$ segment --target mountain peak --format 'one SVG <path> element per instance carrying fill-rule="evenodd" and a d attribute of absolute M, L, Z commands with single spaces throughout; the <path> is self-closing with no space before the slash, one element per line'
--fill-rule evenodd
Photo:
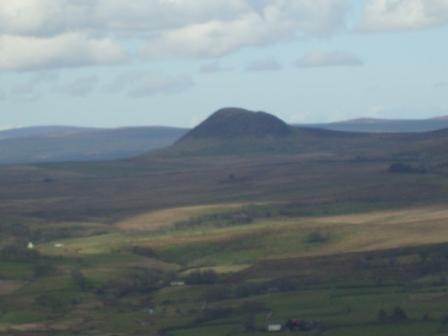
<path fill-rule="evenodd" d="M 290 135 L 292 131 L 290 126 L 280 119 L 272 115 L 265 112 L 254 112 L 239 108 L 223 108 L 216 112 L 187 134 L 184 138 L 217 138 L 222 139 L 239 137 L 244 138 L 253 137 L 257 138 L 276 137 L 281 137 Z"/>

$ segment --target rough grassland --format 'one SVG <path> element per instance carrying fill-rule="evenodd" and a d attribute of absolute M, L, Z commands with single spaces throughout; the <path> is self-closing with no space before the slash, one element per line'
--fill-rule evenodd
<path fill-rule="evenodd" d="M 133 230 L 142 231 L 152 231 L 169 228 L 178 222 L 190 219 L 197 216 L 222 211 L 228 209 L 233 209 L 242 206 L 241 202 L 240 204 L 210 205 L 194 206 L 160 210 L 137 216 L 121 221 L 115 225 L 117 227 L 124 230 L 135 231 Z"/>
<path fill-rule="evenodd" d="M 218 207 L 200 207 L 165 210 L 152 215 L 145 215 L 138 220 L 129 222 L 133 225 L 141 220 L 147 224 L 150 232 L 129 233 L 127 224 L 119 224 L 119 228 L 125 225 L 125 233 L 118 232 L 90 237 L 64 240 L 59 241 L 65 246 L 61 249 L 57 249 L 51 243 L 40 247 L 42 252 L 52 255 L 90 255 L 110 253 L 131 246 L 140 246 L 154 249 L 165 261 L 186 264 L 193 266 L 214 266 L 251 263 L 263 259 L 325 255 L 367 251 L 442 243 L 448 241 L 448 210 L 443 207 L 427 207 L 415 209 L 404 209 L 389 211 L 378 211 L 360 214 L 336 216 L 301 218 L 282 218 L 264 219 L 248 224 L 233 225 L 225 227 L 214 227 L 212 222 L 209 227 L 186 227 L 166 229 L 179 220 L 186 213 L 189 219 L 194 214 L 205 214 Z M 162 231 L 156 232 L 149 218 L 161 218 L 165 220 Z M 315 243 L 307 241 L 307 237 L 315 232 L 325 236 L 325 241 Z M 219 207 L 220 210 L 236 207 L 232 205 L 228 207 Z M 142 224 L 139 228 L 143 229 L 146 224 Z"/>

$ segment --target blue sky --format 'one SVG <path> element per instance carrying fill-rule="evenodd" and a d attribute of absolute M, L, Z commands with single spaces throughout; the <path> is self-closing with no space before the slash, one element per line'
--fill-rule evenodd
<path fill-rule="evenodd" d="M 162 0 L 108 0 L 73 1 L 65 0 L 25 0 L 18 2 L 0 2 L 0 129 L 37 125 L 71 125 L 111 127 L 133 125 L 152 125 L 193 126 L 217 109 L 226 106 L 237 106 L 274 113 L 289 122 L 324 122 L 361 117 L 396 118 L 424 118 L 448 114 L 448 0 Z"/>

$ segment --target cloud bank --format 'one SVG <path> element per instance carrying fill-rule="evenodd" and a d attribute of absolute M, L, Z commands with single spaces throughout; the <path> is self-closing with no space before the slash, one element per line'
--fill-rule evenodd
<path fill-rule="evenodd" d="M 126 46 L 130 42 L 136 45 L 137 53 L 142 60 L 149 60 L 169 57 L 178 58 L 217 58 L 248 47 L 259 47 L 307 36 L 328 36 L 344 28 L 349 0 L 151 0 L 78 0 L 23 0 L 0 2 L 0 70 L 10 70 L 14 71 L 115 64 L 127 61 L 129 56 Z"/>
<path fill-rule="evenodd" d="M 31 0 L 9 1 L 0 1 L 0 70 L 18 71 L 117 64 L 137 59 L 143 62 L 169 58 L 183 58 L 208 59 L 219 58 L 246 48 L 256 48 L 308 38 L 319 38 L 332 36 L 347 29 L 347 19 L 354 9 L 359 0 L 131 0 Z M 448 23 L 448 0 L 362 0 L 361 16 L 355 24 L 356 29 L 365 32 L 382 32 L 424 29 Z"/>
<path fill-rule="evenodd" d="M 409 30 L 415 30 L 427 28 L 448 23 L 448 0 L 366 0 L 361 26 L 361 31 L 372 32 L 402 31 Z"/>

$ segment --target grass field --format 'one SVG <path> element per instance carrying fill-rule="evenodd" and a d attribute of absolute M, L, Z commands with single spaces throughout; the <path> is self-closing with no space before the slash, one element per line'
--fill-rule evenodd
<path fill-rule="evenodd" d="M 322 216 L 311 213 L 306 216 L 284 215 L 266 216 L 266 209 L 282 209 L 278 203 L 246 204 L 212 205 L 159 211 L 120 221 L 95 235 L 50 241 L 36 245 L 41 258 L 53 267 L 46 273 L 36 276 L 35 261 L 6 261 L 1 264 L 0 301 L 0 333 L 23 335 L 31 332 L 52 333 L 56 335 L 127 335 L 135 333 L 178 335 L 263 335 L 268 323 L 283 323 L 291 318 L 319 322 L 319 329 L 300 334 L 342 335 L 444 335 L 448 330 L 445 319 L 448 315 L 448 262 L 447 258 L 448 211 L 442 206 L 382 210 Z M 406 311 L 406 319 L 398 321 L 380 321 L 377 316 L 382 309 L 389 315 L 397 305 Z M 211 272 L 217 275 L 210 283 L 188 283 L 191 274 Z M 252 221 L 234 221 L 246 211 L 256 215 Z M 170 286 L 170 281 L 184 279 L 186 286 Z M 74 269 L 82 273 L 82 281 L 73 276 Z"/>
<path fill-rule="evenodd" d="M 94 255 L 110 253 L 132 246 L 140 246 L 150 248 L 161 258 L 182 264 L 200 266 L 212 266 L 244 264 L 262 259 L 327 255 L 356 252 L 381 250 L 404 247 L 444 243 L 448 236 L 448 210 L 441 206 L 394 210 L 386 210 L 357 214 L 318 217 L 314 216 L 294 218 L 282 217 L 257 220 L 249 223 L 239 224 L 232 223 L 226 224 L 220 220 L 215 224 L 212 219 L 199 225 L 189 226 L 174 226 L 184 220 L 197 216 L 210 214 L 213 208 L 220 213 L 233 210 L 239 212 L 237 204 L 220 207 L 202 207 L 174 209 L 130 219 L 129 222 L 120 222 L 112 232 L 85 238 L 79 238 L 57 241 L 63 244 L 63 248 L 58 248 L 51 242 L 38 247 L 44 254 L 77 256 L 82 255 Z M 313 234 L 322 234 L 322 241 L 308 241 Z M 139 232 L 129 231 L 130 227 L 137 228 Z"/>

